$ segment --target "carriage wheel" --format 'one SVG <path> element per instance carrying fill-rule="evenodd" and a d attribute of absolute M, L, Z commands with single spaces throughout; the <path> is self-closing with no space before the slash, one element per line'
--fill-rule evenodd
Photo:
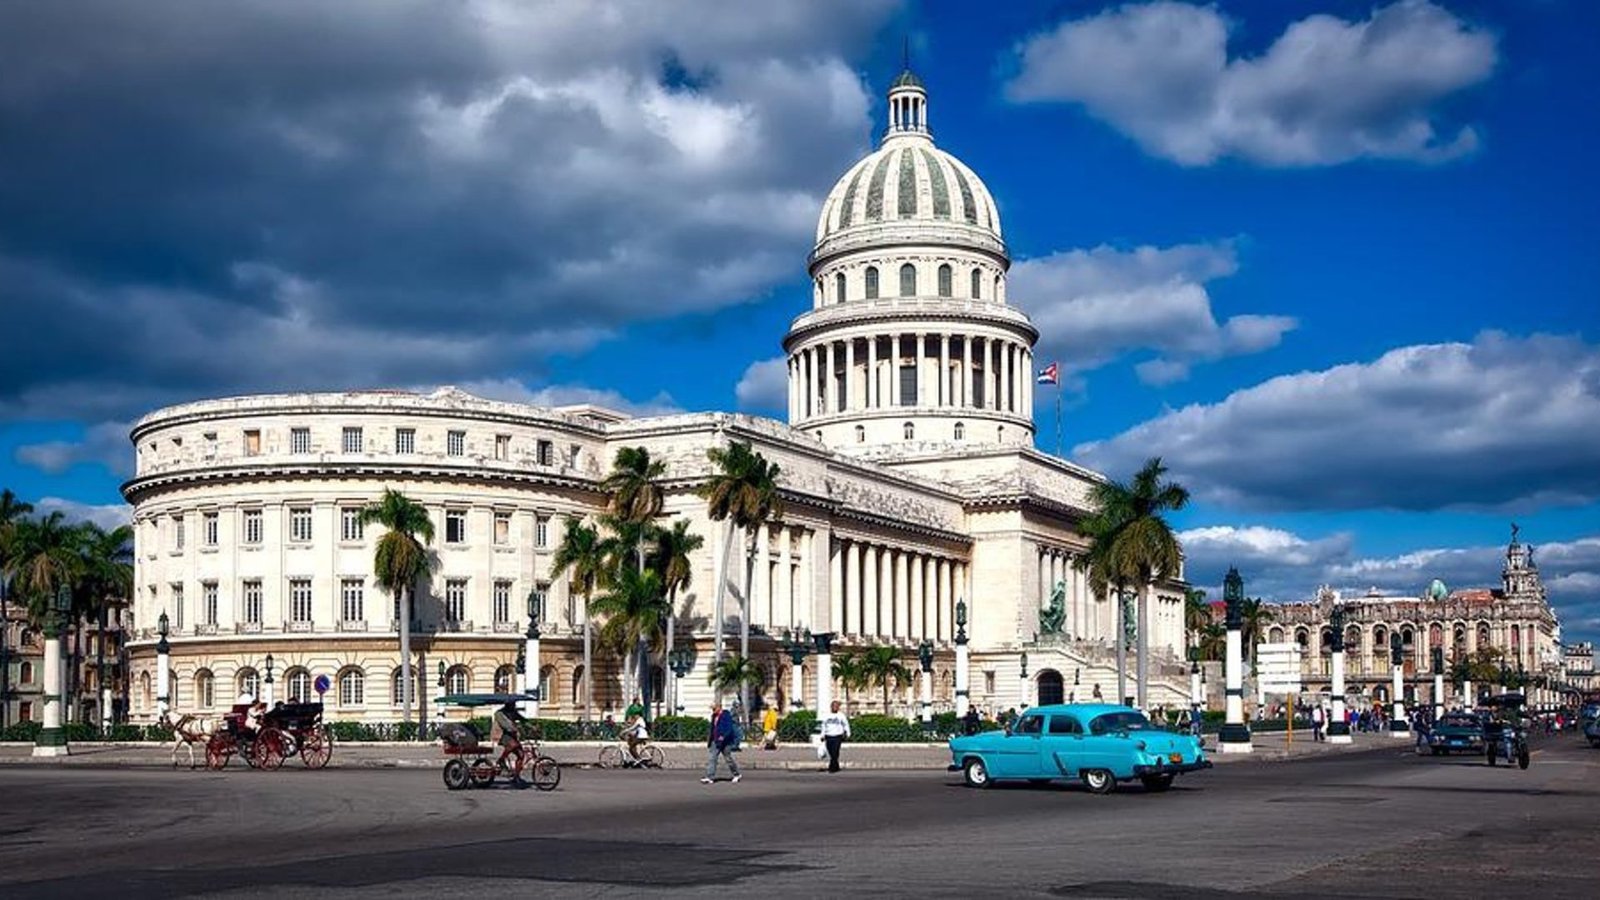
<path fill-rule="evenodd" d="M 274 727 L 267 727 L 259 733 L 254 744 L 254 760 L 257 766 L 265 770 L 278 770 L 286 759 L 288 742 L 287 737 L 282 731 Z"/>
<path fill-rule="evenodd" d="M 496 777 L 496 765 L 485 757 L 480 757 L 473 762 L 470 767 L 470 774 L 472 785 L 479 788 L 486 788 L 493 784 Z"/>
<path fill-rule="evenodd" d="M 225 768 L 233 754 L 234 748 L 232 740 L 220 734 L 215 734 L 207 742 L 205 748 L 206 768 L 219 771 Z"/>
<path fill-rule="evenodd" d="M 305 767 L 312 769 L 321 769 L 327 765 L 333 753 L 334 740 L 330 727 L 323 725 L 307 731 L 303 736 L 300 747 L 300 755 Z"/>
<path fill-rule="evenodd" d="M 535 759 L 530 767 L 533 785 L 540 791 L 549 791 L 554 789 L 558 786 L 561 774 L 559 766 L 553 758 L 546 756 L 540 756 Z"/>
<path fill-rule="evenodd" d="M 443 771 L 443 778 L 445 786 L 452 791 L 467 788 L 470 782 L 470 774 L 466 763 L 457 758 L 446 761 Z"/>
<path fill-rule="evenodd" d="M 652 744 L 646 746 L 641 753 L 642 766 L 649 768 L 660 768 L 664 767 L 665 761 L 665 753 L 658 747 Z"/>
<path fill-rule="evenodd" d="M 599 767 L 605 769 L 622 767 L 623 759 L 621 748 L 614 745 L 609 745 L 600 749 L 598 760 Z"/>

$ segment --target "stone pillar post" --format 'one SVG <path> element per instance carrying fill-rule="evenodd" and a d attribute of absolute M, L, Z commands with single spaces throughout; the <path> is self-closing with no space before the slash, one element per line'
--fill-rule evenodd
<path fill-rule="evenodd" d="M 843 406 L 847 409 L 857 408 L 856 393 L 856 387 L 857 379 L 855 369 L 855 341 L 853 337 L 846 340 L 845 357 L 845 385 Z"/>
<path fill-rule="evenodd" d="M 797 662 L 792 659 L 791 672 L 791 682 L 789 694 L 791 710 L 803 708 L 803 687 L 804 659 L 802 655 Z"/>
<path fill-rule="evenodd" d="M 936 398 L 937 405 L 946 407 L 950 405 L 950 373 L 949 369 L 950 349 L 950 336 L 947 332 L 939 335 L 940 343 L 940 357 L 938 375 L 938 388 Z"/>
<path fill-rule="evenodd" d="M 1249 727 L 1244 718 L 1243 703 L 1242 612 L 1240 608 L 1243 600 L 1243 581 L 1236 569 L 1230 568 L 1224 582 L 1224 595 L 1227 603 L 1225 672 L 1226 718 L 1220 733 L 1219 750 L 1225 753 L 1250 753 L 1253 749 Z M 1122 627 L 1119 619 L 1115 627 Z"/>
<path fill-rule="evenodd" d="M 861 634 L 863 625 L 862 620 L 866 610 L 862 601 L 860 544 L 851 539 L 846 548 L 845 577 L 846 589 L 842 608 L 843 614 L 838 622 L 829 624 L 838 631 L 849 632 L 852 624 L 854 633 Z M 849 607 L 852 603 L 855 607 L 855 617 L 851 616 Z"/>
<path fill-rule="evenodd" d="M 43 665 L 42 726 L 31 753 L 36 757 L 58 757 L 70 754 L 63 723 L 62 711 L 66 685 L 61 634 L 64 628 L 64 613 L 52 611 L 46 620 Z"/>
<path fill-rule="evenodd" d="M 832 694 L 831 643 L 835 636 L 833 632 L 813 633 L 813 640 L 817 657 L 816 680 L 816 709 L 819 717 L 824 714 L 831 708 Z"/>
<path fill-rule="evenodd" d="M 1205 705 L 1205 699 L 1201 669 L 1197 660 L 1192 660 L 1191 665 L 1190 676 L 1191 724 L 1191 732 L 1197 737 L 1202 735 L 1201 725 L 1203 720 L 1203 713 Z"/>
<path fill-rule="evenodd" d="M 958 629 L 955 641 L 956 646 L 955 697 L 955 712 L 958 720 L 965 717 L 970 707 L 969 682 L 970 653 L 967 638 L 964 629 Z"/>
<path fill-rule="evenodd" d="M 864 548 L 861 580 L 862 584 L 862 610 L 858 633 L 865 636 L 875 635 L 878 631 L 880 600 L 879 594 L 880 580 L 877 563 L 879 554 L 878 548 L 869 544 Z"/>
<path fill-rule="evenodd" d="M 878 387 L 879 375 L 877 361 L 877 338 L 875 335 L 867 337 L 867 350 L 866 391 L 864 403 L 864 409 L 875 409 L 879 407 L 880 395 Z"/>
<path fill-rule="evenodd" d="M 1445 703 L 1443 663 L 1444 652 L 1442 647 L 1432 647 L 1431 652 L 1431 666 L 1434 672 L 1432 698 L 1435 722 L 1445 714 Z"/>
<path fill-rule="evenodd" d="M 933 674 L 930 659 L 929 664 L 923 666 L 921 673 L 920 686 L 920 718 L 926 727 L 932 720 Z"/>
<path fill-rule="evenodd" d="M 1334 606 L 1331 618 L 1331 667 L 1332 689 L 1331 709 L 1326 728 L 1329 742 L 1343 744 L 1352 742 L 1346 707 L 1346 665 L 1344 639 L 1345 633 L 1345 612 L 1342 606 Z M 1319 599 L 1332 600 L 1333 594 L 1331 587 L 1325 586 L 1319 593 Z"/>
<path fill-rule="evenodd" d="M 1390 723 L 1390 735 L 1397 738 L 1409 738 L 1411 734 L 1403 698 L 1404 681 L 1403 652 L 1400 633 L 1391 631 L 1392 709 Z"/>

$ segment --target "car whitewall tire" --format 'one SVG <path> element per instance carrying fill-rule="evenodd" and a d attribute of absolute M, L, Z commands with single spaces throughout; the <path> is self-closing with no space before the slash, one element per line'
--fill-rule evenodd
<path fill-rule="evenodd" d="M 981 789 L 991 787 L 992 780 L 984 762 L 978 758 L 970 758 L 964 763 L 963 772 L 964 780 L 967 786 Z"/>

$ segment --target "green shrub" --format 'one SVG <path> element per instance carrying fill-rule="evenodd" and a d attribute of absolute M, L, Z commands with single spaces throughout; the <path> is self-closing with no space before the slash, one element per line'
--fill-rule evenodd
<path fill-rule="evenodd" d="M 0 737 L 7 741 L 19 741 L 34 742 L 42 729 L 41 723 L 34 721 L 20 721 L 10 725 L 0 733 Z"/>
<path fill-rule="evenodd" d="M 686 716 L 663 716 L 656 719 L 651 725 L 651 733 L 654 740 L 703 743 L 709 739 L 710 731 L 710 723 L 708 718 Z"/>
<path fill-rule="evenodd" d="M 862 714 L 850 720 L 851 740 L 857 742 L 888 743 L 925 741 L 929 739 L 922 729 L 920 723 L 914 723 L 898 717 L 873 714 Z"/>
<path fill-rule="evenodd" d="M 145 726 L 144 733 L 144 740 L 160 742 L 171 742 L 175 737 L 175 733 L 173 729 L 167 726 L 155 725 Z"/>
<path fill-rule="evenodd" d="M 62 726 L 68 743 L 77 742 L 99 741 L 100 737 L 98 727 L 89 723 L 81 722 L 70 722 Z"/>
<path fill-rule="evenodd" d="M 802 742 L 808 740 L 817 722 L 817 716 L 814 710 L 797 710 L 780 720 L 778 728 L 779 739 L 788 742 Z"/>
<path fill-rule="evenodd" d="M 145 740 L 145 729 L 136 725 L 121 724 L 113 725 L 105 735 L 106 740 L 117 742 L 135 742 Z"/>

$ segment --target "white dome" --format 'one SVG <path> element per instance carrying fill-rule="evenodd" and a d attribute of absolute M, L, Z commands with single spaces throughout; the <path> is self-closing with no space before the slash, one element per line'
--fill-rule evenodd
<path fill-rule="evenodd" d="M 981 229 L 998 239 L 1002 236 L 999 216 L 990 192 L 976 174 L 958 159 L 934 145 L 926 136 L 903 135 L 890 138 L 883 147 L 858 162 L 836 183 L 823 206 L 816 234 L 817 243 L 848 228 L 910 221 L 947 222 Z"/>

